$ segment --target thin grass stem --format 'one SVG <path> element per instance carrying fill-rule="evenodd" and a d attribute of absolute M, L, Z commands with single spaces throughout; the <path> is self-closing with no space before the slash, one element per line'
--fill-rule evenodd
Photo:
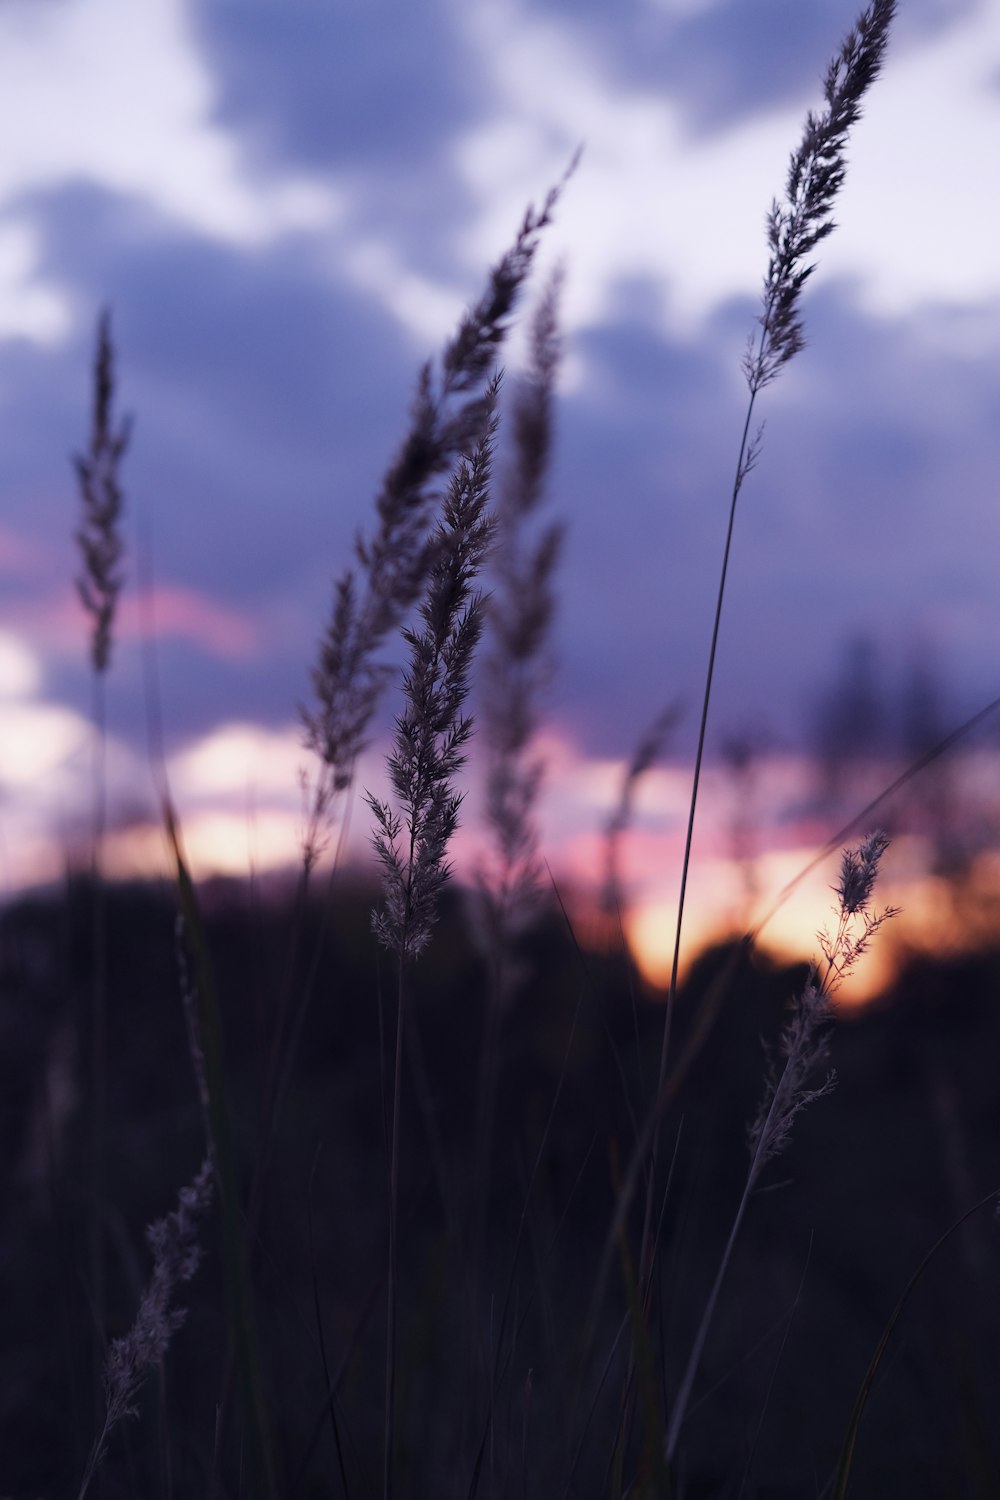
<path fill-rule="evenodd" d="M 855 849 L 844 850 L 838 887 L 837 923 L 832 936 L 820 934 L 820 947 L 826 961 L 822 976 L 814 969 L 782 1035 L 781 1045 L 785 1060 L 780 1076 L 770 1078 L 759 1113 L 750 1130 L 751 1157 L 744 1186 L 671 1411 L 664 1444 L 668 1464 L 673 1460 L 710 1329 L 749 1202 L 766 1165 L 786 1147 L 793 1122 L 802 1110 L 833 1088 L 833 1075 L 816 1088 L 810 1084 L 810 1076 L 828 1057 L 824 1032 L 832 993 L 853 968 L 882 924 L 897 913 L 893 907 L 875 915 L 868 908 L 888 838 L 877 831 Z"/>
<path fill-rule="evenodd" d="M 665 1010 L 656 1098 L 660 1097 L 666 1080 L 670 1039 L 676 996 L 685 902 L 719 635 L 738 499 L 744 482 L 758 458 L 763 432 L 750 436 L 757 395 L 805 344 L 798 304 L 803 287 L 816 268 L 805 259 L 833 229 L 832 208 L 846 171 L 844 151 L 849 131 L 860 115 L 863 96 L 881 69 L 896 0 L 871 0 L 828 68 L 823 85 L 828 109 L 820 117 L 808 113 L 801 141 L 789 164 L 784 202 L 773 202 L 768 218 L 769 263 L 764 283 L 759 332 L 749 342 L 743 365 L 749 393 L 733 483 L 709 652 L 687 822 L 668 996 Z M 651 1248 L 656 1170 L 659 1155 L 660 1115 L 652 1135 L 651 1168 L 641 1241 L 640 1281 L 645 1299 L 652 1280 Z"/>

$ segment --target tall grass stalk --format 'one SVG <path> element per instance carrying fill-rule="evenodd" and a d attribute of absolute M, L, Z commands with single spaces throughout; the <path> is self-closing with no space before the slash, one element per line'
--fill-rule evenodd
<path fill-rule="evenodd" d="M 93 964 L 89 1061 L 90 1161 L 90 1292 L 95 1322 L 95 1367 L 99 1366 L 105 1338 L 106 1308 L 104 1233 L 107 1088 L 107 915 L 103 873 L 107 804 L 106 773 L 107 745 L 106 676 L 110 665 L 117 603 L 123 580 L 120 566 L 123 550 L 121 523 L 124 500 L 119 468 L 130 438 L 130 420 L 115 421 L 115 356 L 108 310 L 99 315 L 94 359 L 91 428 L 87 452 L 73 457 L 84 517 L 76 536 L 83 567 L 76 581 L 80 600 L 91 621 L 89 653 L 91 666 L 93 743 L 93 815 L 91 848 Z"/>
<path fill-rule="evenodd" d="M 895 0 L 874 0 L 864 9 L 828 67 L 823 85 L 826 108 L 821 114 L 808 113 L 800 144 L 790 158 L 783 201 L 774 200 L 767 217 L 768 266 L 764 281 L 758 331 L 750 336 L 742 365 L 749 394 L 737 456 L 712 631 L 696 749 L 682 865 L 668 999 L 665 1010 L 657 1093 L 665 1086 L 694 829 L 725 591 L 739 495 L 760 454 L 763 430 L 752 431 L 758 395 L 805 344 L 799 304 L 801 292 L 816 268 L 807 258 L 835 226 L 831 211 L 846 173 L 846 145 L 849 132 L 860 116 L 863 97 L 880 72 L 895 10 Z M 642 1238 L 641 1282 L 648 1292 L 652 1270 L 652 1226 L 660 1127 L 656 1124 Z"/>
<path fill-rule="evenodd" d="M 183 994 L 193 1068 L 201 1106 L 205 1114 L 208 1149 L 219 1191 L 219 1224 L 228 1317 L 228 1350 L 218 1417 L 220 1436 L 228 1407 L 233 1374 L 238 1387 L 250 1461 L 250 1490 L 257 1500 L 272 1500 L 277 1493 L 270 1423 L 265 1398 L 249 1269 L 248 1240 L 241 1201 L 224 1052 L 220 1005 L 197 892 L 184 855 L 178 819 L 167 796 L 163 806 L 164 827 L 174 863 L 183 936 L 191 951 L 191 972 L 182 974 Z"/>
<path fill-rule="evenodd" d="M 376 823 L 372 841 L 384 874 L 384 904 L 374 917 L 375 934 L 397 957 L 397 1013 L 389 1168 L 388 1259 L 383 1496 L 392 1500 L 395 1421 L 400 1129 L 407 965 L 427 946 L 436 917 L 440 893 L 449 873 L 447 853 L 463 797 L 454 786 L 472 730 L 472 719 L 464 713 L 473 658 L 482 631 L 484 602 L 474 588 L 494 536 L 495 524 L 488 507 L 496 422 L 494 411 L 499 385 L 498 377 L 488 385 L 481 411 L 481 430 L 473 452 L 458 459 L 434 536 L 425 594 L 419 609 L 419 628 L 403 629 L 411 653 L 403 685 L 406 706 L 396 720 L 395 739 L 386 763 L 398 810 L 369 793 L 365 796 Z"/>
<path fill-rule="evenodd" d="M 152 1276 L 142 1295 L 135 1320 L 127 1333 L 109 1346 L 104 1368 L 105 1418 L 92 1446 L 77 1498 L 83 1500 L 104 1457 L 111 1433 L 125 1418 L 138 1415 L 136 1401 L 148 1375 L 161 1367 L 172 1338 L 185 1320 L 185 1311 L 172 1305 L 181 1285 L 191 1280 L 203 1255 L 197 1239 L 201 1222 L 212 1204 L 215 1166 L 209 1154 L 191 1184 L 180 1191 L 177 1209 L 148 1227 L 146 1236 L 154 1257 Z"/>
<path fill-rule="evenodd" d="M 257 1500 L 270 1500 L 276 1492 L 269 1418 L 264 1399 L 262 1373 L 250 1276 L 249 1249 L 253 1237 L 249 1213 L 244 1214 L 234 1139 L 220 1006 L 211 956 L 197 891 L 183 847 L 181 827 L 170 789 L 162 725 L 155 606 L 152 536 L 147 530 L 146 544 L 138 553 L 142 634 L 142 665 L 148 755 L 176 885 L 177 909 L 174 927 L 174 949 L 190 1059 L 205 1136 L 206 1160 L 211 1164 L 218 1193 L 218 1231 L 227 1306 L 228 1347 L 220 1397 L 217 1404 L 210 1494 L 214 1493 L 234 1382 L 237 1387 L 251 1465 L 250 1490 Z"/>
<path fill-rule="evenodd" d="M 591 1350 L 596 1332 L 597 1312 L 606 1288 L 620 1233 L 642 1181 L 643 1167 L 657 1128 L 678 1095 L 694 1061 L 700 1053 L 721 1011 L 722 1001 L 732 989 L 740 969 L 763 933 L 802 882 L 834 853 L 864 822 L 869 821 L 893 796 L 1000 710 L 1000 697 L 989 702 L 910 762 L 896 777 L 827 840 L 821 849 L 784 885 L 766 911 L 731 954 L 702 1001 L 696 1023 L 640 1129 L 617 1198 L 615 1211 L 606 1236 L 587 1321 L 584 1348 Z"/>
<path fill-rule="evenodd" d="M 258 1200 L 277 1119 L 315 983 L 326 928 L 321 930 L 295 1003 L 292 994 L 297 968 L 300 927 L 312 872 L 323 851 L 329 825 L 353 784 L 357 759 L 368 742 L 371 723 L 394 669 L 379 658 L 386 640 L 399 628 L 424 588 L 436 551 L 432 523 L 440 479 L 475 442 L 495 401 L 491 375 L 544 231 L 578 159 L 574 156 L 562 179 L 549 190 L 539 210 L 529 205 L 511 245 L 491 269 L 483 295 L 466 311 L 435 364 L 428 361 L 420 371 L 408 429 L 375 499 L 376 523 L 373 535 L 356 541 L 356 563 L 335 580 L 332 612 L 312 671 L 313 705 L 300 708 L 306 747 L 317 757 L 318 769 L 311 784 L 305 778 L 306 815 L 300 876 L 285 982 L 279 1001 L 266 1068 L 261 1112 L 263 1144 L 252 1201 Z M 346 823 L 341 820 L 331 885 L 338 866 Z"/>
<path fill-rule="evenodd" d="M 832 1090 L 835 1076 L 831 1073 L 817 1086 L 811 1080 L 828 1058 L 827 1026 L 831 997 L 856 964 L 883 923 L 897 913 L 891 906 L 876 914 L 869 909 L 881 859 L 890 841 L 877 831 L 856 848 L 844 850 L 837 889 L 837 919 L 833 933 L 819 935 L 824 964 L 821 970 L 815 966 L 782 1034 L 780 1048 L 784 1061 L 779 1071 L 772 1069 L 756 1118 L 749 1130 L 750 1161 L 744 1188 L 678 1390 L 671 1408 L 665 1443 L 667 1462 L 673 1459 L 721 1289 L 750 1199 L 767 1164 L 786 1149 L 794 1120 L 803 1109 Z"/>

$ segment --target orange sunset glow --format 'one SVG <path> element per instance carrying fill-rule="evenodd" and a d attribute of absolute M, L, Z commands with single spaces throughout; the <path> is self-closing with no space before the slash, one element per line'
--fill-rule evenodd
<path fill-rule="evenodd" d="M 831 851 L 820 863 L 825 831 L 814 805 L 817 768 L 806 756 L 766 755 L 755 766 L 751 805 L 726 767 L 710 768 L 704 778 L 687 895 L 680 973 L 710 943 L 757 929 L 761 947 L 783 961 L 810 957 L 810 937 L 829 922 L 840 854 Z M 301 779 L 312 770 L 297 725 L 273 732 L 245 722 L 223 725 L 169 755 L 166 770 L 192 868 L 198 878 L 293 874 L 301 857 L 305 812 Z M 41 670 L 29 647 L 9 633 L 0 638 L 0 659 L 8 732 L 0 748 L 0 831 L 6 892 L 60 880 L 68 858 L 84 859 L 89 843 L 91 731 L 86 718 L 39 702 Z M 928 836 L 903 832 L 895 839 L 884 867 L 879 904 L 899 906 L 902 914 L 858 967 L 837 998 L 844 1005 L 860 1004 L 886 988 L 901 952 L 973 948 L 989 934 L 983 925 L 1000 888 L 1000 848 L 978 848 L 965 873 L 961 904 L 949 883 L 933 873 L 934 848 Z M 659 989 L 669 984 L 690 771 L 681 765 L 651 767 L 638 788 L 632 821 L 617 850 L 622 928 L 645 979 Z M 605 909 L 608 867 L 607 825 L 617 805 L 627 763 L 584 757 L 567 738 L 547 731 L 538 742 L 548 770 L 540 807 L 544 859 L 575 915 L 584 923 Z M 147 765 L 112 735 L 107 758 L 121 793 L 111 801 L 103 864 L 109 876 L 124 880 L 167 875 L 171 866 Z M 473 753 L 463 817 L 454 845 L 454 877 L 474 883 L 485 852 L 477 769 Z M 963 756 L 954 773 L 972 803 L 991 816 L 1000 755 Z M 369 813 L 358 792 L 346 810 L 348 828 L 342 854 L 349 863 L 371 863 Z M 382 758 L 372 749 L 358 767 L 357 786 L 384 796 L 387 786 Z M 244 650 L 249 640 L 220 625 L 219 648 Z M 613 945 L 619 916 L 604 916 L 593 929 Z M 175 620 L 167 609 L 166 630 L 192 617 L 179 606 Z M 892 775 L 885 767 L 866 773 L 866 785 Z M 197 619 L 216 631 L 215 617 L 203 610 Z"/>

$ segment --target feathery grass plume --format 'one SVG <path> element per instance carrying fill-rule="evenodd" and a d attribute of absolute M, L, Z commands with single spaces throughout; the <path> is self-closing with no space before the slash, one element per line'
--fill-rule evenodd
<path fill-rule="evenodd" d="M 845 39 L 837 56 L 830 61 L 823 83 L 827 109 L 819 115 L 808 113 L 801 143 L 790 159 L 784 202 L 773 201 L 766 221 L 770 258 L 764 284 L 760 334 L 750 340 L 743 366 L 752 395 L 771 381 L 781 367 L 805 346 L 798 301 L 803 287 L 815 269 L 815 263 L 805 264 L 805 259 L 835 227 L 831 210 L 846 173 L 845 150 L 848 132 L 860 117 L 862 98 L 880 72 L 895 8 L 895 0 L 872 0 Z"/>
<path fill-rule="evenodd" d="M 105 309 L 99 316 L 94 360 L 91 429 L 88 451 L 73 458 L 84 516 L 76 537 L 82 557 L 82 572 L 76 581 L 80 599 L 92 622 L 89 653 L 92 669 L 93 762 L 93 829 L 91 850 L 93 974 L 91 992 L 88 1088 L 91 1220 L 89 1230 L 90 1294 L 94 1315 L 93 1375 L 96 1410 L 100 1407 L 100 1369 L 104 1348 L 105 1296 L 104 1218 L 107 1073 L 107 926 L 105 893 L 102 874 L 107 795 L 106 780 L 107 723 L 105 679 L 110 663 L 117 600 L 123 581 L 120 566 L 123 549 L 120 528 L 124 497 L 118 471 L 130 437 L 130 420 L 114 421 L 115 359 L 109 312 Z"/>
<path fill-rule="evenodd" d="M 391 670 L 376 660 L 380 647 L 418 598 L 432 560 L 434 540 L 427 537 L 429 513 L 437 497 L 433 485 L 474 442 L 493 399 L 484 384 L 508 330 L 519 293 L 532 265 L 542 231 L 551 221 L 553 209 L 576 162 L 575 156 L 562 180 L 549 191 L 539 211 L 529 206 L 513 244 L 491 271 L 485 294 L 464 314 L 457 331 L 441 355 L 439 372 L 428 362 L 421 371 L 408 432 L 376 498 L 377 528 L 370 541 L 359 537 L 356 544 L 360 585 L 354 569 L 346 570 L 335 584 L 333 610 L 312 676 L 316 707 L 302 710 L 306 746 L 320 758 L 322 769 L 315 789 L 305 853 L 307 865 L 317 858 L 321 824 L 336 794 L 351 784 L 357 757 L 366 744 L 369 725 Z"/>
<path fill-rule="evenodd" d="M 136 1318 L 128 1333 L 111 1344 L 106 1355 L 104 1374 L 106 1409 L 104 1424 L 92 1447 L 77 1499 L 84 1497 L 103 1458 L 111 1431 L 126 1417 L 138 1415 L 137 1398 L 147 1375 L 162 1364 L 173 1336 L 185 1320 L 185 1310 L 172 1305 L 179 1287 L 192 1279 L 203 1255 L 198 1240 L 199 1228 L 210 1207 L 213 1195 L 214 1165 L 210 1154 L 204 1161 L 194 1180 L 180 1191 L 177 1208 L 147 1228 L 147 1239 L 154 1258 L 152 1276 L 141 1298 Z"/>
<path fill-rule="evenodd" d="M 835 1082 L 832 1073 L 822 1085 L 810 1089 L 807 1081 L 828 1058 L 826 1023 L 830 1016 L 830 997 L 856 964 L 883 923 L 898 913 L 898 908 L 888 907 L 878 913 L 868 910 L 881 859 L 890 842 L 885 834 L 877 830 L 856 848 L 843 850 L 840 875 L 835 891 L 838 899 L 836 927 L 832 935 L 825 929 L 816 935 L 825 960 L 824 972 L 814 969 L 783 1033 L 779 1049 L 785 1061 L 779 1076 L 771 1067 L 768 1086 L 748 1136 L 752 1160 L 751 1188 L 767 1163 L 785 1149 L 795 1117 L 807 1104 L 829 1092 Z"/>
<path fill-rule="evenodd" d="M 510 407 L 514 457 L 499 488 L 495 566 L 498 584 L 487 605 L 486 630 L 492 641 L 483 661 L 482 727 L 487 757 L 486 813 L 495 841 L 495 860 L 479 877 L 489 919 L 491 951 L 503 951 L 537 898 L 541 869 L 534 809 L 544 769 L 540 760 L 527 752 L 539 724 L 539 700 L 549 675 L 548 636 L 555 605 L 553 578 L 566 530 L 561 522 L 550 523 L 533 542 L 524 533 L 542 501 L 552 444 L 554 388 L 560 362 L 559 303 L 564 276 L 560 268 L 552 274 L 531 322 L 529 369 L 517 386 Z"/>
<path fill-rule="evenodd" d="M 862 98 L 880 71 L 895 10 L 895 0 L 871 0 L 828 67 L 824 80 L 827 110 L 818 117 L 809 111 L 799 146 L 792 156 L 786 183 L 786 202 L 773 203 L 766 222 L 770 255 L 764 283 L 759 333 L 751 338 L 742 364 L 750 390 L 732 486 L 695 757 L 679 892 L 670 983 L 665 1011 L 657 1095 L 662 1095 L 665 1086 L 694 829 L 722 613 L 738 500 L 744 482 L 759 458 L 763 431 L 750 435 L 757 395 L 804 345 L 799 306 L 800 292 L 815 267 L 803 260 L 833 229 L 832 207 L 846 172 L 845 148 L 849 129 L 860 116 Z M 651 1274 L 651 1232 L 654 1214 L 652 1194 L 659 1144 L 659 1118 L 653 1136 L 652 1163 L 644 1222 L 640 1280 L 648 1287 Z"/>
<path fill-rule="evenodd" d="M 114 617 L 123 579 L 119 566 L 124 548 L 119 530 L 124 501 L 118 470 L 130 438 L 131 424 L 127 417 L 116 428 L 113 415 L 115 387 L 114 356 L 109 312 L 105 309 L 99 317 L 94 372 L 94 396 L 90 443 L 87 455 L 76 455 L 73 460 L 83 502 L 84 520 L 75 537 L 82 553 L 83 571 L 76 584 L 84 608 L 92 618 L 91 659 L 95 672 L 104 674 L 110 663 Z"/>
<path fill-rule="evenodd" d="M 843 851 L 839 881 L 834 889 L 837 897 L 837 922 L 832 934 L 825 930 L 817 936 L 826 963 L 821 970 L 815 966 L 780 1038 L 781 1068 L 772 1067 L 758 1112 L 748 1131 L 750 1161 L 745 1185 L 672 1410 L 666 1437 L 667 1461 L 673 1458 L 716 1305 L 749 1201 L 767 1164 L 786 1148 L 794 1121 L 804 1108 L 831 1091 L 836 1080 L 831 1072 L 817 1085 L 811 1081 L 828 1060 L 828 1026 L 831 996 L 854 967 L 883 923 L 899 913 L 891 906 L 877 913 L 869 909 L 881 860 L 890 842 L 885 834 L 876 830 L 856 848 Z"/>
<path fill-rule="evenodd" d="M 473 657 L 482 631 L 484 600 L 472 587 L 494 538 L 495 522 L 488 508 L 500 376 L 495 376 L 486 390 L 481 431 L 473 453 L 459 458 L 438 520 L 428 578 L 419 611 L 420 627 L 402 631 L 411 651 L 403 685 L 407 706 L 396 720 L 395 742 L 386 762 L 401 812 L 366 792 L 375 823 L 373 843 L 384 872 L 384 905 L 372 915 L 376 935 L 397 955 L 397 1007 L 388 1198 L 388 1251 L 383 1498 L 392 1500 L 395 1426 L 397 1250 L 397 1218 L 406 964 L 426 946 L 436 917 L 439 893 L 448 876 L 447 846 L 457 825 L 462 794 L 454 790 L 453 779 L 464 763 L 473 720 L 463 714 Z"/>
<path fill-rule="evenodd" d="M 402 631 L 410 649 L 410 665 L 403 679 L 407 708 L 396 720 L 395 744 L 386 762 L 402 815 L 368 792 L 365 797 L 377 823 L 373 843 L 385 876 L 384 908 L 373 918 L 376 934 L 405 963 L 426 947 L 435 918 L 438 895 L 449 873 L 445 850 L 457 825 L 462 795 L 453 790 L 453 778 L 466 759 L 464 748 L 472 734 L 472 719 L 462 713 L 469 686 L 469 673 L 483 625 L 484 599 L 472 588 L 494 537 L 495 521 L 488 509 L 492 460 L 497 421 L 493 411 L 500 382 L 497 376 L 486 390 L 483 428 L 474 452 L 457 463 L 437 526 L 425 596 L 419 608 L 421 628 Z"/>

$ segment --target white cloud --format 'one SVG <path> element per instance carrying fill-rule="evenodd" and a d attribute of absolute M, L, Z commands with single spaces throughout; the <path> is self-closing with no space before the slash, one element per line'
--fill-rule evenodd
<path fill-rule="evenodd" d="M 20 638 L 7 631 L 0 630 L 0 700 L 21 699 L 35 695 L 41 684 L 41 665 L 38 658 Z"/>
<path fill-rule="evenodd" d="M 81 752 L 88 742 L 90 731 L 85 719 L 70 709 L 38 700 L 44 683 L 41 658 L 22 637 L 4 629 L 0 633 L 0 711 L 3 723 L 0 738 L 0 800 L 9 799 L 23 807 L 54 801 L 78 790 L 75 784 L 82 769 Z"/>
<path fill-rule="evenodd" d="M 42 342 L 52 342 L 66 334 L 69 320 L 64 301 L 53 288 L 45 286 L 37 277 L 37 236 L 31 226 L 21 220 L 0 225 L 0 337 L 26 337 Z"/>
<path fill-rule="evenodd" d="M 302 744 L 302 732 L 295 725 L 277 733 L 246 723 L 230 723 L 221 726 L 172 758 L 169 770 L 171 783 L 180 798 L 187 800 L 202 800 L 222 797 L 244 800 L 248 797 L 274 799 L 300 808 L 299 771 L 309 760 Z"/>
<path fill-rule="evenodd" d="M 69 710 L 42 704 L 5 704 L 3 711 L 4 729 L 0 741 L 0 787 L 10 791 L 39 791 L 46 778 L 65 771 L 67 760 L 77 753 L 86 734 L 86 726 L 80 718 Z"/>
<path fill-rule="evenodd" d="M 376 297 L 424 348 L 436 345 L 455 330 L 462 307 L 461 294 L 456 288 L 436 284 L 408 268 L 400 249 L 387 241 L 368 236 L 357 240 L 331 258 L 331 269 L 338 275 L 348 274 L 356 286 Z"/>
<path fill-rule="evenodd" d="M 319 228 L 337 222 L 340 201 L 330 187 L 304 174 L 281 180 L 254 178 L 235 138 L 214 121 L 213 79 L 197 51 L 180 0 L 75 0 L 71 5 L 44 5 L 35 0 L 0 7 L 0 135 L 17 146 L 0 157 L 0 210 L 7 220 L 0 234 L 0 334 L 18 332 L 42 340 L 60 337 L 68 324 L 68 312 L 56 289 L 36 284 L 29 232 L 15 204 L 20 194 L 89 181 L 142 201 L 204 235 L 253 248 L 286 231 Z"/>

